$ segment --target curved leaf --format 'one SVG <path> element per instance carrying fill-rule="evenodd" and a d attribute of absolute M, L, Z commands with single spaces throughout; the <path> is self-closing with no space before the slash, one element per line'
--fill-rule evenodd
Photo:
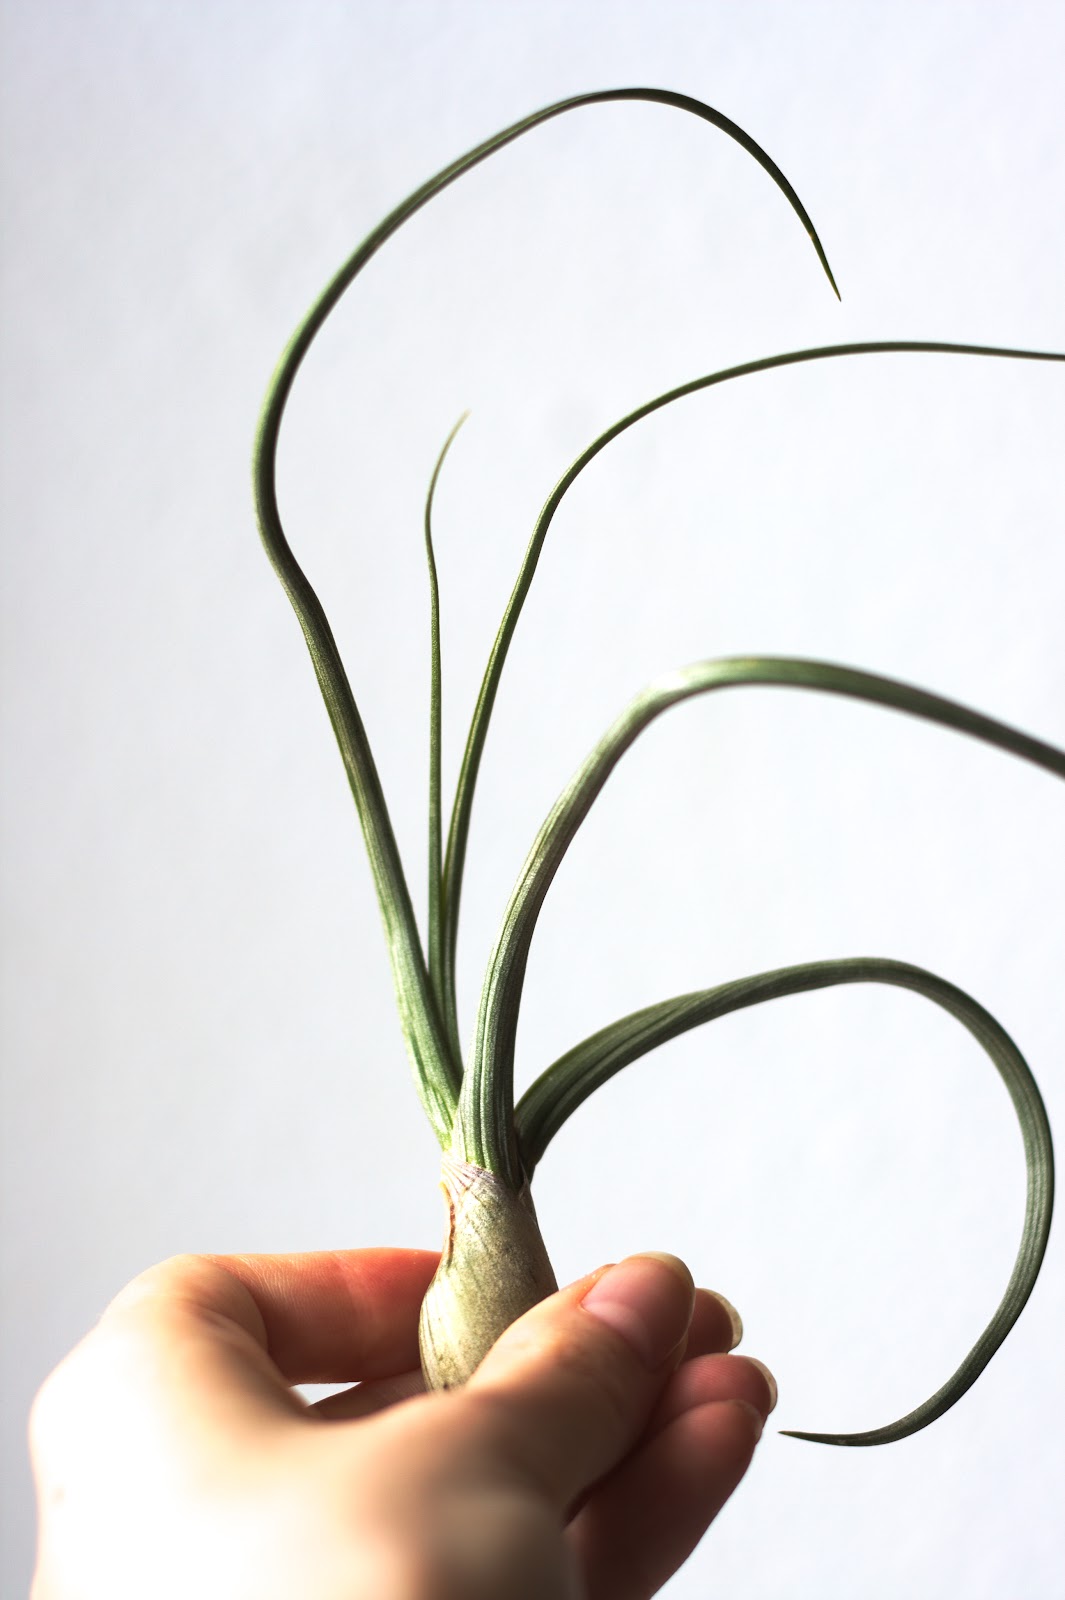
<path fill-rule="evenodd" d="M 487 732 L 508 650 L 534 576 L 545 538 L 561 501 L 578 476 L 608 444 L 641 420 L 679 399 L 731 380 L 784 367 L 845 356 L 896 353 L 933 353 L 1058 362 L 1065 361 L 1065 354 L 1011 348 L 927 341 L 867 341 L 794 351 L 737 365 L 684 383 L 642 404 L 597 437 L 568 468 L 552 491 L 540 513 L 496 637 L 482 683 L 467 740 L 453 805 L 445 867 L 444 901 L 446 985 L 453 998 L 459 907 L 474 793 Z"/>
<path fill-rule="evenodd" d="M 1048 1239 L 1053 1207 L 1054 1172 L 1051 1133 L 1040 1091 L 1020 1051 L 996 1019 L 964 991 L 921 968 L 890 960 L 856 958 L 805 964 L 753 976 L 647 1007 L 599 1031 L 553 1064 L 526 1093 L 516 1111 L 521 1149 L 529 1176 L 548 1143 L 570 1114 L 598 1087 L 626 1065 L 686 1031 L 728 1013 L 777 998 L 837 985 L 872 982 L 902 987 L 923 995 L 950 1013 L 967 1028 L 993 1061 L 1011 1097 L 1023 1137 L 1027 1174 L 1026 1206 L 1020 1245 L 1007 1288 L 991 1320 L 956 1371 L 928 1400 L 892 1424 L 856 1434 L 816 1433 L 785 1430 L 791 1436 L 835 1445 L 868 1446 L 893 1442 L 921 1430 L 953 1406 L 974 1383 L 1013 1327 L 1036 1282 Z"/>
<path fill-rule="evenodd" d="M 691 97 L 664 90 L 638 87 L 594 92 L 567 98 L 530 115 L 460 156 L 417 189 L 379 223 L 330 280 L 293 333 L 269 382 L 253 446 L 253 487 L 258 524 L 264 547 L 300 622 L 357 807 L 383 918 L 401 1021 L 422 1101 L 441 1144 L 448 1142 L 460 1074 L 433 993 L 401 860 L 372 752 L 324 609 L 289 545 L 283 529 L 276 492 L 276 450 L 281 422 L 295 376 L 315 337 L 349 285 L 393 233 L 462 174 L 535 127 L 572 109 L 614 101 L 648 101 L 687 111 L 725 132 L 751 154 L 780 188 L 805 226 L 828 278 L 836 288 L 825 254 L 809 217 L 787 179 L 773 161 L 743 130 L 721 113 Z"/>
<path fill-rule="evenodd" d="M 770 657 L 725 659 L 694 664 L 653 682 L 622 713 L 564 790 L 540 830 L 512 893 L 488 968 L 481 1001 L 474 1058 L 462 1082 L 459 1113 L 463 1154 L 517 1186 L 522 1178 L 513 1125 L 513 1056 L 519 1004 L 532 934 L 547 890 L 583 819 L 622 755 L 653 720 L 676 704 L 714 690 L 757 685 L 814 690 L 883 705 L 964 732 L 1065 778 L 1065 752 L 960 704 L 888 678 L 824 662 Z"/>

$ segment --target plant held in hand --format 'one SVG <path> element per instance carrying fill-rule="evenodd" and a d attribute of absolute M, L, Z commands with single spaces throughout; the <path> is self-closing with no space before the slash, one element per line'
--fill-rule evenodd
<path fill-rule="evenodd" d="M 820 691 L 886 706 L 975 737 L 1065 778 L 1065 752 L 950 700 L 891 679 L 821 661 L 755 657 L 701 661 L 653 681 L 618 717 L 558 799 L 535 839 L 506 909 L 485 977 L 473 1049 L 462 1057 L 456 1007 L 455 962 L 459 907 L 473 796 L 487 730 L 506 655 L 550 525 L 563 497 L 585 466 L 617 436 L 660 407 L 705 388 L 791 364 L 873 353 L 915 351 L 1045 361 L 1065 361 L 1061 354 L 920 341 L 864 343 L 794 351 L 702 376 L 651 400 L 598 437 L 561 477 L 540 514 L 491 652 L 469 731 L 444 852 L 440 776 L 441 708 L 439 604 L 431 528 L 433 493 L 450 438 L 432 477 L 424 522 L 432 604 L 431 651 L 428 949 L 423 946 L 373 756 L 329 623 L 283 532 L 276 496 L 275 461 L 280 422 L 298 368 L 325 319 L 362 268 L 400 226 L 463 173 L 536 126 L 571 109 L 610 101 L 647 100 L 692 113 L 734 139 L 769 174 L 803 224 L 834 291 L 835 283 L 817 232 L 793 188 L 769 156 L 731 120 L 695 99 L 663 90 L 635 88 L 585 94 L 554 104 L 520 121 L 450 164 L 392 211 L 337 272 L 294 333 L 269 384 L 254 453 L 254 488 L 262 541 L 301 623 L 355 799 L 383 916 L 401 1022 L 422 1103 L 443 1151 L 442 1175 L 449 1216 L 444 1252 L 421 1312 L 421 1348 L 426 1381 L 434 1388 L 462 1383 L 505 1327 L 556 1287 L 530 1196 L 530 1179 L 553 1135 L 597 1086 L 665 1041 L 715 1017 L 771 999 L 834 985 L 873 982 L 913 989 L 950 1013 L 979 1041 L 1005 1082 L 1019 1120 L 1027 1168 L 1027 1202 L 1019 1251 L 1006 1291 L 990 1322 L 956 1372 L 925 1402 L 891 1425 L 856 1434 L 801 1433 L 796 1436 L 832 1444 L 871 1445 L 903 1438 L 938 1418 L 971 1386 L 1018 1318 L 1038 1275 L 1049 1231 L 1054 1192 L 1051 1135 L 1039 1090 L 1020 1052 L 996 1020 L 973 999 L 945 980 L 898 960 L 858 959 L 815 962 L 751 976 L 654 1004 L 613 1023 L 568 1051 L 514 1105 L 513 1066 L 516 1025 L 530 943 L 544 897 L 570 842 L 616 764 L 643 729 L 672 705 L 712 691 L 759 685 Z"/>

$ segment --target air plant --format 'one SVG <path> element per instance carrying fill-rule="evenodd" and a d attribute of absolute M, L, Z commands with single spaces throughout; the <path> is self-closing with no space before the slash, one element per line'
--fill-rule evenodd
<path fill-rule="evenodd" d="M 701 376 L 648 401 L 596 438 L 562 475 L 539 515 L 492 649 L 467 738 L 444 851 L 441 798 L 441 677 L 439 599 L 432 533 L 433 493 L 455 428 L 435 467 L 426 504 L 424 534 L 431 595 L 431 664 L 428 918 L 424 947 L 371 749 L 326 614 L 284 537 L 276 496 L 275 461 L 281 418 L 299 366 L 330 312 L 367 262 L 410 217 L 469 169 L 551 118 L 589 104 L 633 100 L 656 102 L 697 116 L 735 140 L 768 174 L 804 225 L 831 288 L 839 294 L 818 234 L 794 189 L 770 157 L 735 122 L 693 98 L 664 90 L 633 88 L 583 94 L 551 105 L 512 125 L 443 168 L 386 216 L 332 278 L 294 332 L 270 381 L 255 440 L 254 487 L 261 538 L 303 630 L 357 807 L 383 918 L 401 1024 L 421 1101 L 440 1146 L 448 1219 L 442 1260 L 423 1302 L 420 1329 L 423 1372 L 431 1388 L 461 1384 L 507 1325 L 557 1287 L 529 1192 L 534 1170 L 556 1132 L 601 1083 L 670 1039 L 719 1016 L 772 999 L 841 984 L 880 983 L 911 989 L 952 1014 L 980 1043 L 1006 1084 L 1020 1126 L 1027 1169 L 1027 1201 L 1019 1249 L 1008 1285 L 991 1320 L 957 1370 L 931 1397 L 894 1423 L 855 1434 L 796 1432 L 795 1437 L 842 1445 L 874 1445 L 904 1438 L 941 1416 L 974 1383 L 1017 1319 L 1036 1281 L 1047 1241 L 1054 1198 L 1051 1132 L 1037 1084 L 1013 1040 L 976 1000 L 939 976 L 900 961 L 870 958 L 812 962 L 750 976 L 649 1005 L 603 1028 L 556 1060 L 514 1105 L 513 1070 L 516 1026 L 530 944 L 541 906 L 566 850 L 614 767 L 642 731 L 667 709 L 710 691 L 761 685 L 818 691 L 892 708 L 974 737 L 1065 778 L 1065 752 L 963 705 L 886 677 L 818 660 L 758 657 L 703 660 L 657 678 L 621 713 L 558 798 L 533 844 L 506 908 L 485 977 L 472 1049 L 462 1054 L 455 983 L 457 930 L 472 804 L 482 753 L 506 656 L 552 519 L 575 478 L 611 441 L 655 411 L 702 389 L 793 364 L 886 352 L 923 352 L 1030 360 L 1065 360 L 1063 354 L 921 341 L 870 342 L 791 351 Z"/>

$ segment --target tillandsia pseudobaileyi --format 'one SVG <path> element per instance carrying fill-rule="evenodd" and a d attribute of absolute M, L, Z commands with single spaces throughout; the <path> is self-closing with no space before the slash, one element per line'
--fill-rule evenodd
<path fill-rule="evenodd" d="M 1011 1277 L 995 1314 L 957 1370 L 935 1394 L 895 1423 L 856 1434 L 798 1432 L 794 1436 L 831 1444 L 870 1445 L 893 1441 L 920 1430 L 951 1407 L 974 1382 L 1018 1318 L 1038 1275 L 1049 1231 L 1053 1199 L 1053 1153 L 1049 1126 L 1037 1084 L 1011 1037 L 977 1001 L 944 979 L 901 961 L 866 958 L 814 962 L 758 974 L 646 1006 L 582 1041 L 550 1066 L 514 1106 L 513 1065 L 518 1012 L 531 938 L 548 888 L 576 832 L 617 762 L 645 727 L 671 706 L 714 690 L 759 685 L 812 690 L 886 706 L 972 736 L 1065 779 L 1065 752 L 953 701 L 885 677 L 818 660 L 759 657 L 705 660 L 658 677 L 621 713 L 555 803 L 533 844 L 505 912 L 484 981 L 473 1047 L 464 1058 L 457 1019 L 455 964 L 460 899 L 474 789 L 501 673 L 548 529 L 564 495 L 581 472 L 613 439 L 651 413 L 701 389 L 793 364 L 884 352 L 920 352 L 1061 362 L 1063 354 L 925 341 L 866 342 L 792 351 L 698 377 L 643 404 L 594 440 L 557 482 L 540 513 L 493 646 L 469 730 L 444 850 L 441 799 L 441 691 L 439 599 L 432 536 L 433 495 L 450 437 L 432 475 L 423 528 L 431 595 L 431 673 L 428 920 L 424 947 L 373 757 L 325 612 L 285 539 L 276 499 L 275 463 L 280 421 L 298 368 L 326 318 L 363 267 L 402 224 L 466 171 L 545 121 L 579 107 L 613 101 L 651 101 L 693 114 L 731 137 L 768 173 L 806 229 L 829 283 L 838 292 L 822 244 L 798 196 L 773 160 L 734 122 L 692 97 L 659 89 L 631 88 L 577 95 L 526 117 L 451 163 L 386 216 L 328 283 L 289 341 L 268 388 L 254 445 L 254 491 L 262 540 L 302 626 L 355 800 L 382 911 L 401 1023 L 423 1107 L 440 1144 L 449 1222 L 440 1265 L 423 1303 L 420 1334 L 424 1375 L 432 1388 L 463 1383 L 504 1328 L 557 1287 L 530 1196 L 530 1180 L 551 1139 L 575 1109 L 613 1074 L 667 1041 L 709 1020 L 767 1000 L 840 984 L 881 983 L 913 990 L 952 1014 L 983 1047 L 1006 1084 L 1020 1125 L 1027 1169 L 1027 1198 L 1021 1240 Z"/>

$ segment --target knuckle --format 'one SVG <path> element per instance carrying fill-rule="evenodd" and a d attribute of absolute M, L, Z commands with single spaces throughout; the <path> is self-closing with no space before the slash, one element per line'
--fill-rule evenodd
<path fill-rule="evenodd" d="M 57 1389 L 62 1390 L 61 1368 L 55 1368 L 44 1380 L 32 1400 L 28 1418 L 28 1433 L 31 1456 L 37 1458 L 50 1441 L 53 1431 L 53 1418 L 62 1412 L 62 1401 L 57 1396 Z"/>
<path fill-rule="evenodd" d="M 122 1288 L 109 1304 L 105 1314 L 135 1308 L 148 1298 L 159 1296 L 180 1296 L 194 1292 L 205 1284 L 216 1280 L 219 1270 L 208 1258 L 190 1253 L 180 1253 L 172 1256 L 145 1269 Z"/>

